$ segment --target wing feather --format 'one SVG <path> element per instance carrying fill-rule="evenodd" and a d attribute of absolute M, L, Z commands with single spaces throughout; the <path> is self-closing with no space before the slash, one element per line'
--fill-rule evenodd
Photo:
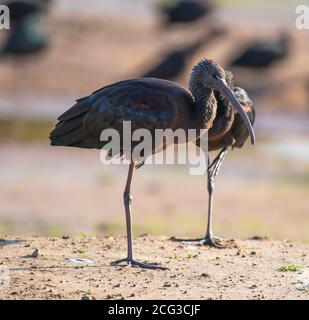
<path fill-rule="evenodd" d="M 55 128 L 50 135 L 51 145 L 75 146 L 89 148 L 102 148 L 102 143 L 100 137 L 102 131 L 109 128 L 116 129 L 121 135 L 123 121 L 131 121 L 132 127 L 132 131 L 140 128 L 152 131 L 156 128 L 171 128 L 176 110 L 175 102 L 172 98 L 175 89 L 178 93 L 181 87 L 173 87 L 170 82 L 163 82 L 163 80 L 149 79 L 137 79 L 117 83 L 98 90 L 89 96 L 77 100 L 75 105 L 58 118 L 59 121 Z M 166 91 L 166 85 L 171 86 Z"/>

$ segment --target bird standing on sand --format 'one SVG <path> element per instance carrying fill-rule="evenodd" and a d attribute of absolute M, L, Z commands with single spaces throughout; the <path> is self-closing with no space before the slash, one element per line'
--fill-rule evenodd
<path fill-rule="evenodd" d="M 179 84 L 164 80 L 149 78 L 127 80 L 110 85 L 96 91 L 89 96 L 77 100 L 76 104 L 58 118 L 59 122 L 50 134 L 51 144 L 55 146 L 69 146 L 85 148 L 102 148 L 107 142 L 100 139 L 101 133 L 106 129 L 113 129 L 119 132 L 122 139 L 124 121 L 132 121 L 132 131 L 139 129 L 147 129 L 154 137 L 156 129 L 182 129 L 187 132 L 190 128 L 198 130 L 211 128 L 216 117 L 217 109 L 217 101 L 214 94 L 218 92 L 229 101 L 239 114 L 249 133 L 253 145 L 255 140 L 254 131 L 246 113 L 226 82 L 226 74 L 223 68 L 213 61 L 204 59 L 195 66 L 192 71 L 188 90 Z M 139 159 L 134 159 L 132 154 L 125 154 L 126 150 L 122 142 L 123 149 L 119 150 L 119 155 L 124 155 L 131 160 L 126 184 L 123 196 L 126 216 L 128 251 L 126 258 L 112 263 L 117 266 L 122 263 L 143 268 L 165 269 L 158 265 L 142 263 L 134 259 L 133 252 L 131 218 L 131 183 L 136 164 Z M 167 145 L 163 145 L 158 149 L 163 150 Z M 153 149 L 153 154 L 160 150 Z"/>
<path fill-rule="evenodd" d="M 239 114 L 234 111 L 230 103 L 219 93 L 215 93 L 217 104 L 217 114 L 212 126 L 208 132 L 208 152 L 220 150 L 218 154 L 211 163 L 208 154 L 208 180 L 207 182 L 209 198 L 208 209 L 208 222 L 205 237 L 201 239 L 184 241 L 189 243 L 197 242 L 201 244 L 221 248 L 225 247 L 223 240 L 214 236 L 212 228 L 212 217 L 213 195 L 215 184 L 215 179 L 228 152 L 229 148 L 242 148 L 249 136 L 247 129 Z M 235 96 L 241 104 L 244 111 L 247 115 L 252 125 L 254 124 L 255 118 L 255 110 L 252 102 L 247 93 L 244 89 L 236 87 L 234 88 L 233 77 L 230 72 L 226 72 L 226 79 L 229 87 L 234 89 Z M 200 138 L 195 142 L 199 147 L 200 143 Z"/>

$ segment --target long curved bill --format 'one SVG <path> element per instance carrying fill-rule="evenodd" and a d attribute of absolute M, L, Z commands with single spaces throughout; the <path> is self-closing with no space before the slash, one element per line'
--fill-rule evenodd
<path fill-rule="evenodd" d="M 240 103 L 231 89 L 230 89 L 225 80 L 217 76 L 216 79 L 218 88 L 223 95 L 228 99 L 237 111 L 241 117 L 249 133 L 251 141 L 251 144 L 254 145 L 255 143 L 255 135 L 254 130 L 250 121 L 247 115 L 243 109 Z"/>

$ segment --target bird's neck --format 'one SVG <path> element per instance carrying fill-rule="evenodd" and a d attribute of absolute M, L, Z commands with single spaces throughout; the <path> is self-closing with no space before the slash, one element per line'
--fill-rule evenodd
<path fill-rule="evenodd" d="M 195 101 L 195 115 L 197 123 L 199 129 L 209 129 L 211 128 L 216 116 L 217 104 L 214 93 L 211 89 L 208 89 L 204 87 L 199 87 L 201 88 L 196 87 L 192 93 L 194 97 Z"/>
<path fill-rule="evenodd" d="M 232 124 L 234 120 L 234 113 L 232 108 L 229 102 L 228 102 L 220 96 L 216 96 L 217 104 L 217 109 L 216 116 L 213 123 L 212 127 L 209 132 L 209 139 L 216 139 L 222 136 L 231 129 Z"/>

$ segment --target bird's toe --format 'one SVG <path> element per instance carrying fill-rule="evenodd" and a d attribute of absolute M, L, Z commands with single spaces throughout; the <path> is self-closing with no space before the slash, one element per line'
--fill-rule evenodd
<path fill-rule="evenodd" d="M 144 269 L 161 270 L 170 270 L 169 268 L 158 265 L 160 264 L 154 263 L 149 264 L 147 263 L 143 263 L 132 259 L 124 258 L 126 259 L 122 259 L 112 262 L 111 265 L 114 266 L 118 266 L 123 268 L 126 267 L 135 267 Z"/>
<path fill-rule="evenodd" d="M 207 246 L 220 249 L 226 248 L 227 246 L 225 242 L 226 241 L 221 238 L 217 237 L 207 237 L 203 239 L 202 239 L 199 244 L 202 246 Z"/>

